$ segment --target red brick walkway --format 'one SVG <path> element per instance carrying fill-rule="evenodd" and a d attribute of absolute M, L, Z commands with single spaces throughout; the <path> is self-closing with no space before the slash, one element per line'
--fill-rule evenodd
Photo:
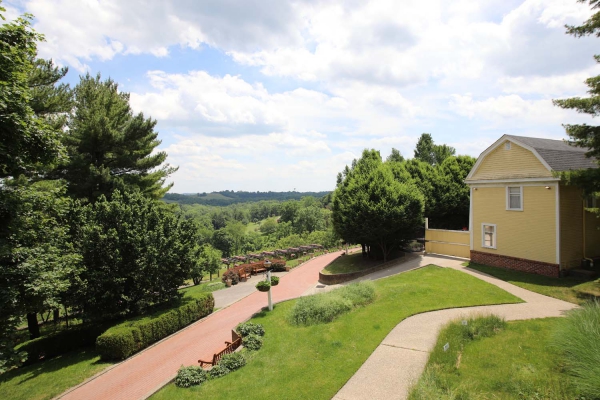
<path fill-rule="evenodd" d="M 224 341 L 231 338 L 231 330 L 239 323 L 245 321 L 267 304 L 267 294 L 256 292 L 229 306 L 197 323 L 117 365 L 84 384 L 65 394 L 60 398 L 81 400 L 106 399 L 144 399 L 173 378 L 181 365 L 197 365 L 197 359 L 211 359 L 213 354 L 224 348 Z M 318 272 L 328 263 L 341 253 L 337 252 L 318 257 L 293 270 L 282 278 L 278 286 L 272 288 L 273 301 L 277 302 L 298 297 L 318 282 Z"/>

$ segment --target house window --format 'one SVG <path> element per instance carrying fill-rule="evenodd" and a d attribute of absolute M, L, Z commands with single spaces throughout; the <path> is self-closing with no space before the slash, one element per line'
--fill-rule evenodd
<path fill-rule="evenodd" d="M 523 209 L 523 204 L 522 187 L 519 186 L 515 187 L 507 187 L 507 210 L 511 210 L 522 211 Z"/>
<path fill-rule="evenodd" d="M 484 223 L 482 226 L 482 247 L 487 248 L 491 248 L 496 249 L 496 224 L 488 224 Z"/>

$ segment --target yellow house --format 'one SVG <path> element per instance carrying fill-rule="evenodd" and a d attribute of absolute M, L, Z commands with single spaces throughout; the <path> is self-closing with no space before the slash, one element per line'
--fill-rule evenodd
<path fill-rule="evenodd" d="M 581 188 L 563 185 L 553 172 L 599 167 L 594 159 L 585 157 L 586 149 L 575 147 L 561 140 L 556 140 L 504 135 L 481 154 L 465 181 L 470 186 L 470 257 L 473 262 L 550 276 L 562 276 L 566 270 L 581 266 L 582 260 L 600 257 L 600 220 L 584 208 L 595 206 L 596 199 L 584 199 Z"/>

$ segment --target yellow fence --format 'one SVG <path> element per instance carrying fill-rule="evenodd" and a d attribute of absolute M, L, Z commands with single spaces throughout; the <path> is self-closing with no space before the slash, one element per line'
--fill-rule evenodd
<path fill-rule="evenodd" d="M 425 229 L 425 249 L 426 253 L 432 253 L 452 256 L 464 258 L 470 258 L 470 231 L 464 231 L 440 230 L 434 229 Z"/>

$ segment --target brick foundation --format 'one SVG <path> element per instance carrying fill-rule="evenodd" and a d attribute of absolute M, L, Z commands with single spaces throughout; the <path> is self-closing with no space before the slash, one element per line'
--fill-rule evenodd
<path fill-rule="evenodd" d="M 520 271 L 552 277 L 560 277 L 560 269 L 558 264 L 549 263 L 495 254 L 475 251 L 471 249 L 470 254 L 471 262 L 497 267 Z"/>

